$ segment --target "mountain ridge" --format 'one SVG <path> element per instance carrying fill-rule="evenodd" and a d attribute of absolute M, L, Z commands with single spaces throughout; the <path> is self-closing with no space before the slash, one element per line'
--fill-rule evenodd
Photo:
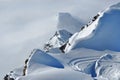
<path fill-rule="evenodd" d="M 43 50 L 38 49 L 34 49 L 31 53 L 29 57 L 25 60 L 24 66 L 9 73 L 4 77 L 4 80 L 50 80 L 48 79 L 55 80 L 75 80 L 73 79 L 80 80 L 108 80 L 119 80 L 120 78 L 120 69 L 119 71 L 120 65 L 120 51 L 113 50 L 116 49 L 120 50 L 120 45 L 119 41 L 120 41 L 119 35 L 120 35 L 119 29 L 120 21 L 119 22 L 120 14 L 120 3 L 117 4 L 112 6 L 102 12 L 100 12 L 95 16 L 93 18 L 89 23 L 84 26 L 83 26 L 79 24 L 79 28 L 78 26 L 79 21 L 78 21 L 68 13 L 60 13 L 59 15 L 58 30 L 56 31 L 54 36 L 50 38 L 50 39 L 45 45 Z M 79 29 L 75 31 L 76 30 L 68 27 L 76 27 Z M 68 26 L 71 25 L 73 26 Z"/>
<path fill-rule="evenodd" d="M 116 10 L 116 5 L 114 8 L 114 6 L 107 9 L 101 13 L 98 13 L 102 16 L 99 16 L 96 22 L 94 21 L 85 29 L 84 30 L 79 32 L 75 40 L 74 38 L 74 41 L 72 41 L 72 38 L 68 40 L 73 42 L 74 42 L 73 45 L 70 41 L 69 43 L 73 46 L 69 46 L 69 45 L 68 43 L 68 47 L 66 47 L 66 49 L 70 48 L 70 50 L 73 49 L 82 47 L 91 49 L 100 50 L 104 50 L 106 49 L 116 51 L 120 51 L 119 45 L 120 46 L 119 42 L 120 38 L 118 36 L 120 35 L 119 30 L 119 26 L 120 20 L 119 22 L 120 14 L 120 9 L 119 10 L 118 8 L 120 8 L 119 6 L 120 3 L 118 3 L 117 9 Z M 89 28 L 91 27 L 91 33 L 90 30 L 86 32 L 87 29 Z M 109 22 L 111 23 L 108 23 Z M 89 32 L 89 35 L 88 33 Z M 67 50 L 66 51 L 67 53 Z"/>

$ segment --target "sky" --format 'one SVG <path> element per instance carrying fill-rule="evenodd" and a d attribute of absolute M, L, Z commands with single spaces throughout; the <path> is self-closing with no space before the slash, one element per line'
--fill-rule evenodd
<path fill-rule="evenodd" d="M 53 35 L 56 30 L 56 28 L 58 21 L 58 13 L 61 12 L 68 12 L 74 16 L 75 17 L 81 20 L 86 23 L 95 15 L 100 11 L 104 10 L 105 9 L 109 6 L 118 2 L 120 2 L 120 0 L 0 0 L 0 78 L 2 78 L 5 74 L 13 69 L 21 66 L 24 64 L 24 60 L 27 58 L 30 53 L 34 48 L 38 48 L 41 49 L 44 43 Z"/>

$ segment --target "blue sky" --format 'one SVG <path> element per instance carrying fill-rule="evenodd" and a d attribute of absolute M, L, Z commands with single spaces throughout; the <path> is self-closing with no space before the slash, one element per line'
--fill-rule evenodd
<path fill-rule="evenodd" d="M 61 12 L 68 12 L 79 19 L 83 20 L 85 22 L 89 21 L 93 16 L 97 14 L 97 12 L 103 10 L 109 6 L 118 2 L 120 2 L 120 0 L 0 0 L 0 44 L 0 78 L 6 73 L 11 70 L 22 65 L 29 54 L 34 48 L 41 48 L 43 44 L 44 43 L 53 35 L 56 29 L 58 13 Z"/>

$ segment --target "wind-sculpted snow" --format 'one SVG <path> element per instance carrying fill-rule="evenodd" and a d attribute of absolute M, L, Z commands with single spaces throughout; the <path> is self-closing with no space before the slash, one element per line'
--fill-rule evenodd
<path fill-rule="evenodd" d="M 97 50 L 105 50 L 107 49 L 115 51 L 120 51 L 120 42 L 119 44 L 120 39 L 119 34 L 120 36 L 120 30 L 119 32 L 120 28 L 120 25 L 119 27 L 120 23 L 120 10 L 111 10 L 108 12 L 104 13 L 103 17 L 99 20 L 99 24 L 98 24 L 97 28 L 93 37 L 89 39 L 81 41 L 75 46 L 75 48 L 79 47 L 83 47 Z"/>
<path fill-rule="evenodd" d="M 109 80 L 120 80 L 120 56 L 111 54 L 106 54 L 100 57 L 98 56 L 84 57 L 76 58 L 72 60 L 69 62 L 69 66 L 76 71 L 82 72 L 88 74 L 89 74 L 93 77 L 99 80 L 99 79 L 106 80 L 106 79 Z"/>
<path fill-rule="evenodd" d="M 101 51 L 105 50 L 109 49 L 107 50 L 118 51 L 119 53 L 120 49 L 120 36 L 119 38 L 120 34 L 120 8 L 119 4 L 115 6 L 114 4 L 115 7 L 109 8 L 103 12 L 99 14 L 101 15 L 91 24 L 86 28 L 79 32 L 75 38 L 73 40 L 72 37 L 69 39 L 69 43 L 71 44 L 70 46 L 68 45 L 65 50 L 67 51 L 65 52 L 67 52 L 72 49 L 81 48 L 81 47 L 84 48 L 99 50 Z"/>
<path fill-rule="evenodd" d="M 71 50 L 76 48 L 79 48 L 79 42 L 83 41 L 83 40 L 86 40 L 94 36 L 95 33 L 95 30 L 98 24 L 99 19 L 103 16 L 103 13 L 98 13 L 97 15 L 93 17 L 93 19 L 88 24 L 83 27 L 80 32 L 76 32 L 75 34 L 73 34 L 73 36 L 71 38 L 69 38 L 69 41 L 66 47 L 65 50 L 64 50 L 65 52 L 69 52 Z M 70 45 L 69 44 L 70 44 Z M 78 45 L 78 46 L 77 45 Z M 76 47 L 77 46 L 77 47 Z"/>
<path fill-rule="evenodd" d="M 14 72 L 15 79 L 22 80 L 57 80 L 77 80 L 120 80 L 120 54 L 119 52 L 107 51 L 98 51 L 87 49 L 76 49 L 78 50 L 74 50 L 66 54 L 58 54 L 46 53 L 40 50 L 36 50 L 31 56 L 29 59 L 30 59 L 28 63 L 27 71 L 27 75 L 25 76 L 24 77 L 17 73 L 19 72 L 15 71 L 14 70 L 15 74 Z M 16 76 L 16 74 L 19 75 L 21 76 Z"/>
<path fill-rule="evenodd" d="M 78 71 L 89 74 L 93 77 L 96 77 L 95 67 L 95 63 L 98 58 L 98 56 L 90 56 L 92 57 L 87 57 L 77 58 L 70 61 L 69 64 L 75 71 Z"/>
<path fill-rule="evenodd" d="M 58 31 L 56 31 L 55 35 L 52 37 L 50 38 L 50 40 L 44 45 L 44 50 L 48 52 L 54 52 L 55 53 L 56 51 L 55 50 L 56 50 L 56 48 L 58 48 L 65 44 L 68 40 L 73 35 L 69 32 L 65 30 L 58 30 Z M 60 52 L 62 52 L 59 50 Z M 53 51 L 54 50 L 54 51 Z M 58 52 L 58 51 L 57 52 Z"/>
<path fill-rule="evenodd" d="M 116 55 L 104 54 L 106 55 L 104 55 L 99 59 L 96 61 L 96 68 L 95 66 L 96 70 L 96 73 L 98 78 L 104 77 L 102 78 L 105 79 L 107 78 L 109 80 L 120 80 L 120 56 Z"/>
<path fill-rule="evenodd" d="M 47 49 L 47 51 L 45 52 L 41 50 L 37 49 L 33 50 L 32 54 L 30 55 L 28 59 L 26 59 L 24 67 L 20 68 L 13 71 L 9 74 L 4 77 L 11 78 L 13 78 L 16 80 L 120 80 L 120 2 L 119 4 L 111 6 L 111 7 L 104 11 L 100 13 L 99 13 L 95 16 L 93 18 L 88 24 L 81 28 L 81 30 L 82 31 L 74 33 L 75 30 L 76 32 L 76 28 L 79 24 L 80 23 L 69 14 L 67 13 L 61 13 L 59 17 L 59 22 L 60 20 L 58 27 L 59 29 L 46 45 L 45 49 Z M 76 27 L 74 28 L 72 31 L 72 27 Z M 75 34 L 72 35 L 71 32 Z M 66 52 L 64 53 L 61 52 Z"/>
<path fill-rule="evenodd" d="M 42 51 L 37 49 L 33 54 L 32 56 L 31 54 L 31 56 L 28 63 L 28 68 L 32 66 L 34 62 L 35 65 L 35 63 L 40 64 L 41 64 L 53 67 L 60 68 L 64 68 L 64 67 L 60 62 L 60 61 L 53 57 Z"/>
<path fill-rule="evenodd" d="M 84 24 L 80 21 L 74 18 L 71 14 L 67 13 L 59 13 L 58 21 L 57 30 L 54 36 L 50 38 L 50 39 L 44 46 L 44 50 L 48 52 L 56 52 L 52 50 L 56 50 L 56 48 L 63 46 L 67 41 L 68 43 L 68 39 L 76 32 L 80 31 L 83 25 Z M 57 51 L 59 51 L 58 48 Z"/>

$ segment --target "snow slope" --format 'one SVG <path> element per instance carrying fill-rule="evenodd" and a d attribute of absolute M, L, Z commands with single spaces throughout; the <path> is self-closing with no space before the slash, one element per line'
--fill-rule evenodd
<path fill-rule="evenodd" d="M 35 51 L 35 54 L 30 57 L 29 59 L 30 59 L 28 63 L 29 67 L 27 69 L 27 74 L 26 76 L 22 76 L 16 77 L 16 80 L 51 80 L 75 80 L 95 80 L 93 79 L 102 80 L 119 80 L 120 72 L 119 67 L 120 69 L 120 52 L 108 51 L 99 51 L 87 49 L 81 48 L 82 49 L 78 49 L 70 51 L 68 54 L 60 54 L 46 53 L 40 50 Z M 35 56 L 37 57 L 39 58 L 35 58 Z M 19 75 L 21 74 L 16 74 Z M 38 61 L 39 60 L 41 61 Z M 52 61 L 53 60 L 55 61 Z"/>
<path fill-rule="evenodd" d="M 27 67 L 27 74 L 32 72 L 32 71 L 37 69 L 36 65 L 40 65 L 38 66 L 44 65 L 58 68 L 64 68 L 64 67 L 58 60 L 51 56 L 46 53 L 45 52 L 38 49 L 36 49 L 31 56 L 30 58 L 29 56 L 29 60 L 27 64 L 28 64 Z M 32 69 L 31 70 L 31 68 L 32 68 Z"/>
<path fill-rule="evenodd" d="M 16 80 L 75 80 L 73 79 L 78 80 L 92 80 L 92 78 L 88 75 L 73 71 L 66 69 L 68 70 L 65 69 L 61 70 L 59 69 L 54 69 L 56 68 L 49 70 L 45 72 L 39 73 L 40 72 L 34 73 L 25 77 L 21 77 L 18 79 Z"/>
<path fill-rule="evenodd" d="M 99 79 L 100 78 L 102 77 L 103 79 L 114 80 L 119 80 L 120 78 L 120 56 L 116 55 L 112 54 L 114 55 L 108 54 L 106 54 L 102 56 L 96 61 L 95 70 L 96 68 L 96 75 Z"/>
<path fill-rule="evenodd" d="M 116 5 L 112 6 L 106 10 L 100 13 L 97 14 L 101 15 L 87 27 L 78 33 L 74 34 L 69 40 L 70 45 L 71 44 L 70 46 L 68 45 L 65 50 L 67 52 L 72 49 L 74 49 L 82 47 L 90 49 L 101 50 L 107 50 L 105 49 L 116 51 L 120 51 L 120 42 L 119 44 L 120 39 L 119 34 L 120 36 L 120 30 L 119 32 L 120 26 L 120 3 L 119 3 Z"/>
<path fill-rule="evenodd" d="M 106 10 L 97 14 L 97 15 L 93 17 L 92 21 L 88 23 L 88 24 L 81 28 L 81 31 L 79 32 L 74 33 L 71 37 L 69 36 L 67 30 L 60 28 L 63 30 L 59 30 L 59 34 L 57 31 L 55 35 L 55 36 L 52 37 L 50 41 L 51 41 L 50 44 L 56 45 L 59 46 L 59 44 L 57 45 L 56 40 L 57 42 L 65 40 L 64 43 L 66 44 L 65 47 L 64 52 L 65 50 L 66 54 L 64 53 L 55 51 L 55 53 L 51 52 L 52 51 L 46 52 L 39 49 L 34 49 L 33 51 L 25 62 L 25 66 L 21 68 L 17 69 L 16 69 L 8 74 L 8 78 L 13 78 L 16 80 L 120 80 L 120 45 L 119 41 L 120 41 L 119 35 L 120 35 L 119 29 L 120 23 L 119 19 L 120 17 L 120 3 L 117 4 L 112 6 Z M 53 47 L 55 48 L 50 48 L 54 50 L 56 49 L 60 49 Z M 69 16 L 71 15 L 65 14 L 63 14 Z M 69 41 L 66 40 L 70 39 L 69 40 Z"/>
<path fill-rule="evenodd" d="M 58 48 L 65 44 L 72 35 L 71 33 L 65 30 L 60 30 L 56 31 L 55 35 L 52 37 L 50 39 L 44 46 L 44 50 L 47 51 L 51 52 L 51 49 L 56 48 Z"/>

